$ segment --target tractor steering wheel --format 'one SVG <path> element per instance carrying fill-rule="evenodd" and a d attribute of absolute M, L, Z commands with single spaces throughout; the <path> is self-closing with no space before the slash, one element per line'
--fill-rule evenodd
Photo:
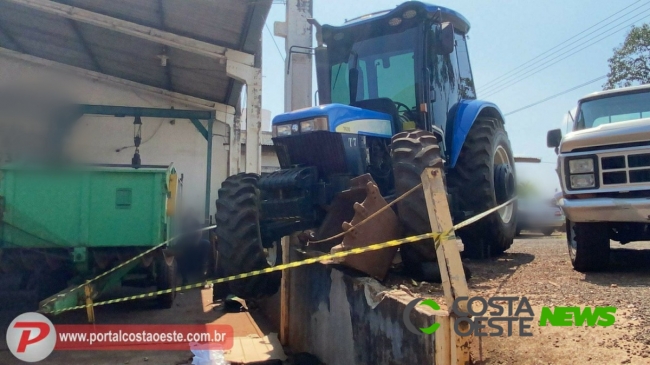
<path fill-rule="evenodd" d="M 405 104 L 400 102 L 394 101 L 395 106 L 396 105 L 398 113 L 400 120 L 401 123 L 403 123 L 411 121 L 412 115 L 412 110 Z M 406 109 L 401 113 L 399 112 L 400 108 Z"/>
<path fill-rule="evenodd" d="M 400 102 L 394 101 L 395 106 L 396 105 L 398 111 L 398 113 L 400 108 L 404 108 L 406 111 L 406 112 L 410 113 L 411 111 L 411 107 L 410 109 L 407 105 Z"/>

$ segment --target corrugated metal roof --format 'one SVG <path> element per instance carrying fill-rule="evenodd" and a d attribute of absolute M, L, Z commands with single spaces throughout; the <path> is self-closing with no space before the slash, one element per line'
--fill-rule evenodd
<path fill-rule="evenodd" d="M 80 22 L 4 0 L 0 0 L 0 46 L 11 50 L 164 89 L 233 106 L 237 103 L 242 85 L 226 75 L 225 63 L 200 55 L 90 24 Z M 252 54 L 259 52 L 261 33 L 273 0 L 55 0 L 56 3 L 67 5 L 179 35 L 215 45 Z M 162 67 L 160 55 L 168 56 L 167 66 Z"/>

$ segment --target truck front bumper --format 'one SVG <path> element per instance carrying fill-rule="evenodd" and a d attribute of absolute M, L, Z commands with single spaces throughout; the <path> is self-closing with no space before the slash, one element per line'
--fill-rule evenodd
<path fill-rule="evenodd" d="M 570 199 L 562 198 L 558 202 L 566 217 L 573 222 L 631 222 L 650 223 L 650 198 L 632 198 L 626 199 L 604 198 L 576 199 Z"/>

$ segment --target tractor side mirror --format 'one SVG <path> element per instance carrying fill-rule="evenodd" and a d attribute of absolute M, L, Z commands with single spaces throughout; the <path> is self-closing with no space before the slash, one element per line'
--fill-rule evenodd
<path fill-rule="evenodd" d="M 441 25 L 438 41 L 438 54 L 445 55 L 450 54 L 454 51 L 455 47 L 455 36 L 453 24 L 446 22 Z"/>
<path fill-rule="evenodd" d="M 560 145 L 562 138 L 562 134 L 561 129 L 555 129 L 547 132 L 547 147 L 552 148 L 558 148 Z"/>

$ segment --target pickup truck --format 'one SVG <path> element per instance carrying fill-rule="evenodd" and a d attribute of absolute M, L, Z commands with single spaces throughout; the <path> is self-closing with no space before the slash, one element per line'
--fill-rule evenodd
<path fill-rule="evenodd" d="M 650 84 L 593 93 L 579 100 L 571 132 L 562 137 L 561 129 L 550 130 L 547 135 L 547 146 L 554 148 L 558 156 L 556 169 L 562 190 L 558 203 L 566 217 L 567 242 L 570 256 L 574 269 L 583 272 L 603 270 L 609 265 L 610 239 L 624 244 L 634 241 L 650 240 Z"/>

